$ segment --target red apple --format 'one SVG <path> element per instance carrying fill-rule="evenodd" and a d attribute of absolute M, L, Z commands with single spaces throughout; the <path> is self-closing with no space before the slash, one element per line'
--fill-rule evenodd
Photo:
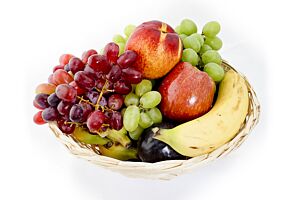
<path fill-rule="evenodd" d="M 167 24 L 159 21 L 150 21 L 139 25 L 131 35 L 126 44 L 126 50 L 133 50 L 138 54 L 137 59 L 135 66 L 143 75 L 143 77 L 150 79 L 155 79 L 160 78 L 167 74 L 181 59 L 183 46 L 180 38 L 176 32 Z"/>
<path fill-rule="evenodd" d="M 159 88 L 162 98 L 160 105 L 160 109 L 165 117 L 175 121 L 182 122 L 188 121 L 196 118 L 201 116 L 206 113 L 210 110 L 213 102 L 215 90 L 215 83 L 206 73 L 201 71 L 189 63 L 185 62 L 179 62 L 172 70 L 163 80 Z"/>

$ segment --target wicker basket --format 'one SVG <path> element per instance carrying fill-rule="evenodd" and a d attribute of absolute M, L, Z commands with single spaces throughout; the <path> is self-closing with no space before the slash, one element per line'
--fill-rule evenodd
<path fill-rule="evenodd" d="M 73 154 L 78 157 L 89 161 L 104 168 L 121 173 L 122 174 L 131 177 L 168 180 L 187 172 L 194 168 L 214 160 L 227 154 L 241 145 L 247 137 L 250 132 L 255 126 L 258 123 L 260 111 L 260 105 L 256 96 L 255 92 L 247 80 L 245 76 L 238 72 L 245 80 L 248 88 L 249 98 L 249 106 L 248 113 L 245 120 L 236 136 L 232 140 L 208 154 L 203 155 L 186 160 L 172 160 L 153 163 L 122 161 L 104 156 L 101 156 L 99 149 L 96 145 L 89 145 L 78 142 L 71 135 L 67 136 L 61 132 L 57 126 L 53 123 L 49 125 L 51 129 L 60 142 L 64 144 L 69 150 Z M 234 69 L 226 62 L 224 60 L 222 65 L 225 70 Z"/>

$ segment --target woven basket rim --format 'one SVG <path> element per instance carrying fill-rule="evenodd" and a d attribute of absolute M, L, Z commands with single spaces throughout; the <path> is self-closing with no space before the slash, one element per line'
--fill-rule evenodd
<path fill-rule="evenodd" d="M 157 177 L 160 179 L 170 179 L 170 176 L 176 176 L 180 174 L 184 171 L 185 167 L 188 168 L 192 166 L 216 159 L 226 154 L 239 147 L 247 137 L 251 130 L 255 127 L 259 120 L 260 112 L 260 105 L 255 92 L 250 84 L 248 80 L 244 75 L 234 68 L 227 62 L 223 60 L 222 67 L 227 71 L 230 69 L 232 69 L 238 73 L 245 81 L 248 89 L 249 103 L 249 107 L 247 116 L 239 131 L 237 132 L 236 136 L 226 143 L 220 147 L 209 153 L 195 157 L 183 160 L 168 160 L 151 163 L 139 161 L 122 161 L 117 159 L 99 155 L 95 149 L 89 145 L 83 144 L 77 141 L 71 136 L 67 136 L 61 132 L 55 123 L 50 123 L 49 126 L 58 139 L 70 150 L 70 152 L 78 157 L 83 158 L 92 162 L 96 164 L 115 171 L 124 172 L 125 169 L 125 175 L 131 176 L 135 176 L 134 172 L 127 174 L 129 170 L 135 169 L 152 170 L 157 171 L 155 170 L 171 171 L 175 169 L 182 170 L 177 173 L 167 174 L 164 176 L 163 171 L 161 176 Z M 145 174 L 139 176 L 146 176 Z"/>

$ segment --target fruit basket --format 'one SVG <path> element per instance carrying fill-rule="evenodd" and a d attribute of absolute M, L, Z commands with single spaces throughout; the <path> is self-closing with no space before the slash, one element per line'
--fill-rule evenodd
<path fill-rule="evenodd" d="M 241 125 L 239 130 L 235 137 L 223 145 L 211 152 L 203 155 L 185 160 L 169 160 L 152 163 L 129 161 L 123 161 L 101 155 L 99 148 L 99 146 L 95 145 L 85 144 L 78 141 L 72 135 L 67 135 L 61 132 L 56 123 L 49 123 L 50 128 L 61 143 L 65 145 L 72 154 L 78 157 L 89 161 L 99 166 L 122 174 L 129 177 L 155 179 L 168 180 L 185 173 L 201 165 L 205 164 L 229 153 L 241 145 L 258 122 L 260 113 L 260 105 L 255 92 L 245 76 L 236 70 L 229 64 L 224 59 L 221 65 L 224 69 L 225 72 L 232 69 L 238 73 L 240 77 L 244 79 L 246 83 L 248 91 L 249 103 L 247 115 L 245 121 Z"/>

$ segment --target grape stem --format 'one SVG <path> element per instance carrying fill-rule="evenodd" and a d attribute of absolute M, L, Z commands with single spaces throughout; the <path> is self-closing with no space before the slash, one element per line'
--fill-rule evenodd
<path fill-rule="evenodd" d="M 76 122 L 69 122 L 65 121 L 64 124 L 69 125 L 67 124 L 72 125 L 73 125 L 73 124 L 77 126 L 78 127 L 79 127 L 83 124 L 82 123 Z"/>
<path fill-rule="evenodd" d="M 99 93 L 103 90 L 98 89 L 100 88 L 95 87 L 95 88 Z M 104 91 L 108 92 L 114 92 L 114 90 L 112 90 L 107 89 L 107 90 Z"/>
<path fill-rule="evenodd" d="M 108 80 L 106 80 L 104 86 L 102 88 L 98 98 L 97 101 L 95 108 L 95 110 L 99 110 L 100 105 L 99 104 L 104 92 L 106 91 L 106 87 L 108 86 Z"/>
<path fill-rule="evenodd" d="M 143 108 L 142 105 L 140 105 L 138 106 L 141 112 L 146 112 L 147 111 L 151 109 L 149 109 Z"/>
<path fill-rule="evenodd" d="M 78 96 L 76 97 L 81 100 L 80 101 L 79 103 L 84 102 L 89 104 L 93 106 L 93 107 L 97 106 L 95 105 L 88 100 L 87 100 L 82 97 Z"/>
<path fill-rule="evenodd" d="M 102 112 L 107 111 L 113 111 L 113 112 L 115 111 L 106 106 L 103 106 L 99 105 L 99 104 L 98 102 L 98 106 L 92 103 L 88 100 L 87 100 L 82 97 L 78 96 L 76 97 L 81 100 L 80 101 L 79 103 L 84 102 L 89 104 L 96 108 L 97 106 L 99 110 L 100 107 L 102 111 Z"/>

